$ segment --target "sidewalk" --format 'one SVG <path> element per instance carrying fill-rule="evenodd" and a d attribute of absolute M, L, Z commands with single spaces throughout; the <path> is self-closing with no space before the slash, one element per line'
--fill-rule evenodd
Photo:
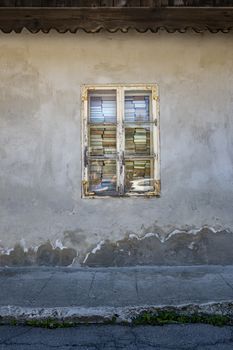
<path fill-rule="evenodd" d="M 86 268 L 0 268 L 0 319 L 2 323 L 15 319 L 21 322 L 31 319 L 39 320 L 49 318 L 60 320 L 74 320 L 78 322 L 101 322 L 110 321 L 113 317 L 120 321 L 129 321 L 139 313 L 145 311 L 168 309 L 186 312 L 203 312 L 207 314 L 223 313 L 233 318 L 233 266 L 197 266 L 193 267 L 146 267 L 124 268 L 100 268 L 96 269 Z"/>

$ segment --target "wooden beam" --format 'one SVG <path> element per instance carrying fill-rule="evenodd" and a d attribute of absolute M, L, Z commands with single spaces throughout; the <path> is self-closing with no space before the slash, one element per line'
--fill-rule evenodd
<path fill-rule="evenodd" d="M 120 30 L 125 32 L 131 29 L 135 29 L 140 32 L 144 32 L 148 30 L 156 33 L 160 28 L 164 28 L 169 32 L 180 31 L 182 32 L 190 28 L 198 32 L 208 30 L 212 32 L 222 31 L 227 32 L 233 28 L 233 7 L 217 8 L 196 8 L 192 7 L 188 8 L 183 7 L 161 8 L 133 8 L 129 7 L 117 8 L 77 8 L 69 8 L 65 7 L 55 8 L 37 8 L 0 8 L 0 30 L 7 33 L 13 31 L 20 32 L 25 28 L 34 33 L 40 31 L 47 32 L 51 29 L 55 29 L 61 33 L 69 31 L 75 33 L 78 29 L 82 29 L 89 33 L 97 32 L 103 29 L 112 32 Z"/>
<path fill-rule="evenodd" d="M 206 6 L 210 7 L 221 6 L 233 6 L 233 0 L 0 0 L 0 7 L 81 7 L 104 6 L 113 7 L 111 6 L 120 7 L 150 7 L 183 6 L 190 6 L 199 7 Z"/>

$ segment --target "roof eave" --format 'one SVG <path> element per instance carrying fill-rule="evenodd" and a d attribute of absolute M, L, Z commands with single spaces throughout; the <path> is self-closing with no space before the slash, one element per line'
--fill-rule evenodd
<path fill-rule="evenodd" d="M 140 32 L 145 32 L 149 30 L 154 33 L 163 28 L 169 32 L 186 32 L 189 28 L 198 33 L 208 31 L 215 33 L 220 31 L 226 33 L 233 29 L 233 7 L 175 7 L 153 8 L 136 8 L 131 7 L 117 8 L 95 7 L 91 8 L 69 7 L 32 7 L 28 8 L 22 7 L 4 7 L 0 9 L 0 29 L 5 33 L 9 33 L 13 31 L 19 33 L 24 29 L 28 30 L 32 33 L 36 33 L 40 31 L 47 33 L 52 29 L 62 33 L 69 32 L 74 33 L 81 29 L 88 33 L 95 33 L 104 30 L 111 32 L 121 31 L 126 32 L 130 29 L 134 29 Z"/>

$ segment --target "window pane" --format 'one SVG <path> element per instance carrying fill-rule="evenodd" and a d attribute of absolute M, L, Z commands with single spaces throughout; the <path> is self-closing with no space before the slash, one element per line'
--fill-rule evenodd
<path fill-rule="evenodd" d="M 152 154 L 152 126 L 150 125 L 146 127 L 126 127 L 125 130 L 125 150 L 126 154 L 148 155 Z"/>
<path fill-rule="evenodd" d="M 90 93 L 89 108 L 89 119 L 91 123 L 116 123 L 117 118 L 116 97 L 116 93 L 114 92 L 104 92 L 99 91 L 101 92 L 96 92 Z"/>
<path fill-rule="evenodd" d="M 108 126 L 104 125 L 106 126 L 90 126 L 89 145 L 89 154 L 92 156 L 101 156 L 115 154 L 116 152 L 116 126 Z"/>
<path fill-rule="evenodd" d="M 126 192 L 145 192 L 152 191 L 154 190 L 153 169 L 153 161 L 151 160 L 127 160 L 125 163 L 125 186 Z"/>
<path fill-rule="evenodd" d="M 130 93 L 126 93 L 125 98 L 125 121 L 128 122 L 146 122 L 150 121 L 150 96 L 148 95 L 136 94 Z"/>
<path fill-rule="evenodd" d="M 105 160 L 103 161 L 90 161 L 89 170 L 89 192 L 93 192 L 97 195 L 111 194 L 111 193 L 116 191 L 116 161 L 109 160 Z"/>

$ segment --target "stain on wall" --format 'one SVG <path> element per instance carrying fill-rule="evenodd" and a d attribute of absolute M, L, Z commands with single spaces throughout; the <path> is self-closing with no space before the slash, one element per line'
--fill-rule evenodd
<path fill-rule="evenodd" d="M 9 252 L 0 254 L 0 266 L 29 266 L 33 265 L 40 266 L 68 266 L 72 264 L 77 254 L 75 250 L 71 248 L 62 248 L 62 249 L 58 247 L 54 248 L 50 242 L 46 242 L 38 247 L 37 249 L 30 248 L 25 251 L 25 250 L 20 244 L 16 244 Z"/>
<path fill-rule="evenodd" d="M 217 231 L 212 228 L 204 227 L 200 229 L 180 230 L 175 230 L 169 233 L 165 238 L 158 233 L 154 232 L 148 232 L 143 236 L 139 236 L 134 233 L 129 234 L 119 241 L 114 242 L 109 240 L 101 241 L 94 247 L 86 251 L 86 253 L 79 256 L 77 252 L 74 248 L 66 248 L 60 243 L 60 247 L 52 245 L 49 241 L 35 248 L 26 248 L 19 244 L 8 251 L 1 249 L 0 258 L 0 266 L 27 266 L 31 265 L 42 266 L 65 266 L 114 267 L 144 265 L 198 265 L 205 264 L 224 265 L 233 264 L 232 243 L 233 245 L 233 233 L 227 230 Z"/>
<path fill-rule="evenodd" d="M 92 267 L 123 266 L 148 265 L 185 265 L 218 264 L 222 265 L 227 264 L 233 264 L 232 243 L 233 245 L 233 233 L 226 231 L 214 231 L 208 228 L 202 228 L 195 233 L 191 232 L 177 230 L 174 234 L 168 236 L 165 240 L 161 240 L 158 234 L 152 233 L 148 233 L 144 236 L 140 237 L 134 234 L 132 234 L 125 238 L 116 242 L 107 241 L 101 242 L 87 254 L 82 264 Z"/>

